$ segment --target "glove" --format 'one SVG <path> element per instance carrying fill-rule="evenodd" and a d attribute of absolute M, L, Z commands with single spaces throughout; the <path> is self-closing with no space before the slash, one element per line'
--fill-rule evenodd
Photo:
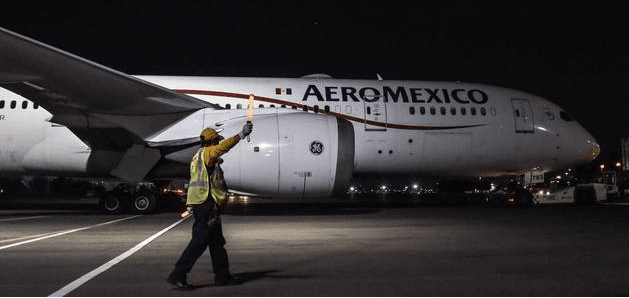
<path fill-rule="evenodd" d="M 250 134 L 251 134 L 253 128 L 253 124 L 251 123 L 246 123 L 243 127 L 242 131 L 239 134 L 240 138 L 243 139 Z"/>

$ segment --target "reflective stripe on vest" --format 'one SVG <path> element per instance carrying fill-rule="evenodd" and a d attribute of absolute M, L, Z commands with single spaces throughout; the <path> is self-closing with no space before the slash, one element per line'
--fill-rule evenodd
<path fill-rule="evenodd" d="M 210 191 L 209 176 L 205 165 L 203 153 L 205 148 L 204 146 L 197 151 L 190 164 L 190 171 L 191 177 L 187 194 L 187 204 L 189 205 L 200 204 L 206 201 L 207 198 Z"/>

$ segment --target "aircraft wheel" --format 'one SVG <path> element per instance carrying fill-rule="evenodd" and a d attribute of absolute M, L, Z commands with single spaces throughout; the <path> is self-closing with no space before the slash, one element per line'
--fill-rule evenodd
<path fill-rule="evenodd" d="M 135 213 L 144 214 L 153 212 L 157 209 L 158 201 L 157 196 L 149 192 L 139 192 L 134 198 L 132 202 L 131 207 Z"/>
<path fill-rule="evenodd" d="M 100 209 L 106 213 L 117 214 L 122 213 L 126 209 L 126 205 L 122 199 L 114 194 L 110 192 L 103 194 L 100 200 L 99 205 Z"/>

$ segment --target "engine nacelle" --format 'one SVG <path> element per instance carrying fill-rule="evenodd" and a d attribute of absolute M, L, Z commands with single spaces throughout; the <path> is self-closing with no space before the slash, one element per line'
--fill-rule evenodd
<path fill-rule="evenodd" d="M 224 162 L 222 166 L 227 184 L 230 190 L 264 196 L 301 197 L 318 197 L 342 193 L 351 180 L 354 160 L 354 127 L 346 120 L 319 114 L 289 113 L 287 114 L 269 114 L 256 116 L 254 120 L 254 128 L 249 141 L 243 140 L 223 156 Z M 220 127 L 225 129 L 220 135 L 229 137 L 239 132 L 244 124 L 244 118 L 226 122 Z"/>

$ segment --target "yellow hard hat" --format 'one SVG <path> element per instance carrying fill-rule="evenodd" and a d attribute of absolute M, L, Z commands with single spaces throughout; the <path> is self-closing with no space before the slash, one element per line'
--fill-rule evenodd
<path fill-rule="evenodd" d="M 219 134 L 214 129 L 207 127 L 209 128 L 205 128 L 201 133 L 200 137 L 205 141 L 209 141 L 211 140 L 219 137 Z"/>

